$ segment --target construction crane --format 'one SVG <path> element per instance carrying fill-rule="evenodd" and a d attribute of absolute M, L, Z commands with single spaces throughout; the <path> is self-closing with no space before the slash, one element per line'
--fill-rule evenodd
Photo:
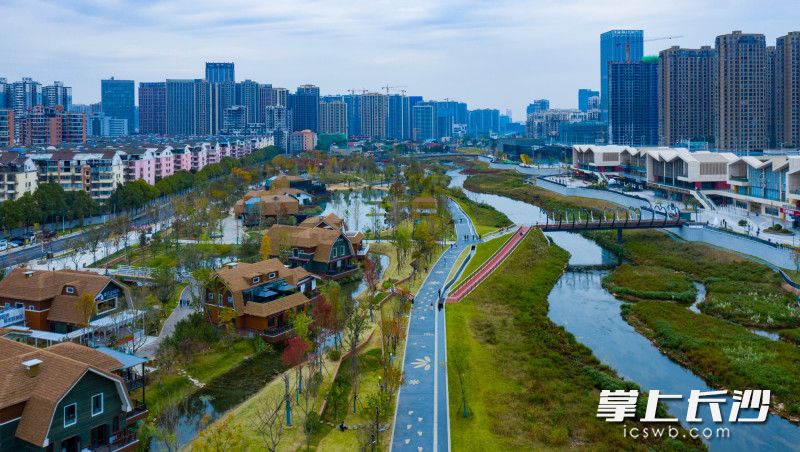
<path fill-rule="evenodd" d="M 643 42 L 648 42 L 666 40 L 670 40 L 675 39 L 682 38 L 685 36 L 681 35 L 675 35 L 671 36 L 667 36 L 652 38 L 643 40 Z"/>
<path fill-rule="evenodd" d="M 387 97 L 389 94 L 390 89 L 407 88 L 407 86 L 389 86 L 387 83 L 387 86 L 380 87 L 385 90 Z"/>
<path fill-rule="evenodd" d="M 354 89 L 356 88 L 347 90 L 351 95 L 355 95 L 357 91 L 360 91 L 362 95 L 369 92 L 370 90 L 364 88 L 358 89 Z"/>

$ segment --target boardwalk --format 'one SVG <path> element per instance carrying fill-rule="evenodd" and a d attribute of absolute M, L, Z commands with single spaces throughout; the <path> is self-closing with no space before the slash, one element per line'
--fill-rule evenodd
<path fill-rule="evenodd" d="M 436 263 L 417 294 L 411 311 L 403 365 L 406 381 L 399 391 L 391 444 L 392 450 L 421 452 L 434 450 L 449 451 L 449 425 L 447 400 L 446 349 L 444 322 L 444 312 L 437 309 L 438 297 L 448 275 L 455 264 L 461 251 L 474 242 L 462 240 L 465 235 L 472 237 L 475 233 L 471 220 L 451 201 L 450 208 L 456 223 L 456 234 L 460 238 L 455 247 L 447 249 Z"/>
<path fill-rule="evenodd" d="M 522 240 L 531 228 L 522 226 L 519 231 L 514 234 L 495 254 L 476 271 L 468 277 L 462 284 L 457 287 L 447 299 L 448 303 L 458 302 L 486 279 L 511 253 Z"/>

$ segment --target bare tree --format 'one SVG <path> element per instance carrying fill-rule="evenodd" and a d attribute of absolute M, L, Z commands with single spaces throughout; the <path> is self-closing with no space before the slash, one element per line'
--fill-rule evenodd
<path fill-rule="evenodd" d="M 283 434 L 284 426 L 284 420 L 282 416 L 281 409 L 284 404 L 284 394 L 272 394 L 266 396 L 262 404 L 257 408 L 256 413 L 258 421 L 257 431 L 262 440 L 263 447 L 270 452 L 275 452 Z"/>
<path fill-rule="evenodd" d="M 81 255 L 87 248 L 87 244 L 79 235 L 69 240 L 68 246 L 71 250 L 68 256 L 69 260 L 73 263 L 74 269 L 78 271 Z"/>
<path fill-rule="evenodd" d="M 88 251 L 92 252 L 93 263 L 97 261 L 96 255 L 99 247 L 104 238 L 105 234 L 102 228 L 98 227 L 90 228 L 86 235 L 86 243 Z"/>

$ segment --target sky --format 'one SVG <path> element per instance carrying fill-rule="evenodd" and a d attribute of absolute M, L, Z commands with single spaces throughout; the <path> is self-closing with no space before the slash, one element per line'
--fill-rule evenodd
<path fill-rule="evenodd" d="M 349 89 L 380 91 L 387 85 L 433 99 L 453 99 L 467 102 L 470 108 L 512 109 L 514 120 L 522 120 L 527 103 L 536 98 L 549 98 L 553 108 L 576 108 L 578 88 L 599 88 L 599 34 L 615 28 L 644 29 L 645 39 L 672 36 L 683 37 L 645 42 L 646 55 L 674 45 L 693 48 L 714 44 L 715 36 L 736 30 L 765 34 L 769 46 L 777 37 L 800 29 L 798 0 L 527 0 L 73 0 L 0 0 L 0 26 L 5 42 L 0 48 L 0 76 L 12 81 L 28 76 L 46 85 L 57 79 L 73 87 L 73 103 L 99 102 L 101 78 L 113 77 L 137 81 L 162 81 L 167 78 L 203 78 L 205 61 L 234 61 L 237 80 L 250 79 L 292 89 L 306 83 L 319 85 L 323 94 L 346 93 Z"/>

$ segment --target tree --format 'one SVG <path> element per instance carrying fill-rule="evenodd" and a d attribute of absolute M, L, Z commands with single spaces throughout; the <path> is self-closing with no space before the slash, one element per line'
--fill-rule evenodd
<path fill-rule="evenodd" d="M 80 236 L 76 236 L 68 241 L 68 249 L 71 249 L 70 254 L 68 254 L 68 258 L 71 260 L 76 271 L 77 269 L 78 271 L 81 255 L 88 247 L 86 241 Z"/>
<path fill-rule="evenodd" d="M 162 306 L 166 306 L 175 299 L 175 295 L 178 285 L 174 269 L 167 267 L 158 267 L 151 273 L 152 283 L 152 289 L 155 296 Z"/>
<path fill-rule="evenodd" d="M 342 327 L 345 316 L 344 304 L 341 295 L 341 287 L 337 282 L 331 281 L 323 287 L 321 289 L 322 294 L 327 303 L 330 305 L 332 313 L 331 318 L 330 328 L 334 333 L 334 344 L 337 350 L 338 350 L 340 344 Z"/>
<path fill-rule="evenodd" d="M 389 415 L 391 411 L 391 404 L 390 395 L 386 392 L 381 390 L 368 396 L 365 405 L 366 412 L 369 413 L 371 423 L 370 427 L 371 431 L 371 450 L 376 451 L 379 443 L 380 425 L 389 419 Z"/>
<path fill-rule="evenodd" d="M 262 260 L 266 260 L 270 258 L 271 252 L 271 240 L 268 234 L 264 234 L 261 239 L 260 250 L 260 256 Z"/>
<path fill-rule="evenodd" d="M 295 336 L 287 340 L 287 344 L 282 354 L 281 359 L 284 365 L 288 368 L 296 367 L 297 379 L 298 385 L 297 390 L 298 396 L 302 391 L 302 364 L 305 360 L 306 354 L 308 350 L 308 345 L 302 338 Z"/>
<path fill-rule="evenodd" d="M 411 228 L 408 223 L 405 222 L 395 227 L 392 237 L 392 242 L 395 247 L 397 264 L 397 269 L 401 268 L 406 264 L 408 255 L 412 245 Z"/>
<path fill-rule="evenodd" d="M 78 298 L 76 302 L 75 307 L 83 326 L 88 328 L 92 317 L 97 313 L 97 308 L 95 300 L 97 296 L 88 292 L 83 292 Z"/>
<path fill-rule="evenodd" d="M 105 233 L 101 227 L 93 227 L 88 230 L 85 236 L 86 240 L 87 249 L 92 253 L 93 263 L 97 261 L 96 253 L 99 247 L 105 236 Z"/>
<path fill-rule="evenodd" d="M 362 334 L 365 332 L 367 325 L 367 317 L 362 308 L 355 305 L 351 300 L 349 304 L 349 314 L 344 323 L 344 339 L 347 346 L 350 357 L 352 385 L 353 391 L 353 413 L 356 413 L 358 393 L 358 378 L 357 353 Z"/>
<path fill-rule="evenodd" d="M 275 452 L 283 434 L 284 422 L 280 412 L 284 402 L 283 394 L 269 394 L 264 397 L 263 402 L 257 407 L 256 412 L 258 423 L 256 428 L 258 433 L 261 438 L 264 449 L 270 452 Z"/>
<path fill-rule="evenodd" d="M 791 253 L 792 259 L 795 265 L 797 273 L 798 272 L 800 272 L 800 247 L 792 247 L 791 249 Z"/>
<path fill-rule="evenodd" d="M 244 438 L 241 424 L 233 422 L 233 416 L 226 416 L 211 428 L 207 429 L 196 439 L 192 445 L 192 450 L 200 452 L 220 452 L 245 450 L 247 445 Z"/>
<path fill-rule="evenodd" d="M 370 320 L 374 320 L 374 310 L 376 307 L 377 301 L 375 295 L 380 277 L 379 270 L 370 255 L 364 260 L 363 279 L 367 286 L 368 303 Z"/>

